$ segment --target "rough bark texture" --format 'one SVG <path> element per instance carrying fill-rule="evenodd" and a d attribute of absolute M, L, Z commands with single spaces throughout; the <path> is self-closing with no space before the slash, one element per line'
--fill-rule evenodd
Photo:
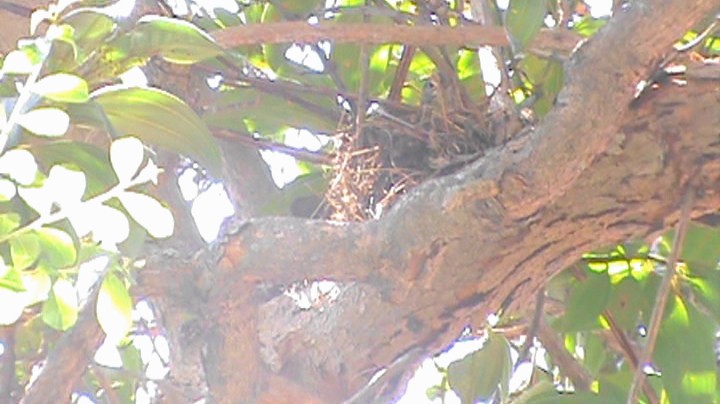
<path fill-rule="evenodd" d="M 391 372 L 371 389 L 363 389 L 372 373 L 384 367 L 405 370 L 424 354 L 435 352 L 456 338 L 464 327 L 484 324 L 487 314 L 502 310 L 523 315 L 536 291 L 549 277 L 571 264 L 584 252 L 632 238 L 649 237 L 676 222 L 678 204 L 685 192 L 697 192 L 694 217 L 717 210 L 720 199 L 717 188 L 720 172 L 720 80 L 690 80 L 686 86 L 665 85 L 631 107 L 636 83 L 650 76 L 656 62 L 691 25 L 720 8 L 717 0 L 695 1 L 691 7 L 683 0 L 635 1 L 568 61 L 566 87 L 558 98 L 556 109 L 531 133 L 525 133 L 456 174 L 429 181 L 411 192 L 380 220 L 362 224 L 342 224 L 287 218 L 254 219 L 242 224 L 218 249 L 191 262 L 151 261 L 139 280 L 144 294 L 163 297 L 169 305 L 199 314 L 202 332 L 184 345 L 200 347 L 192 354 L 199 358 L 214 402 L 318 403 L 341 402 L 355 395 L 356 402 L 374 402 L 400 372 Z M 281 286 L 304 280 L 331 279 L 340 283 L 341 293 L 337 300 L 303 311 L 277 292 Z M 180 332 L 188 324 L 181 321 L 170 332 Z M 48 382 L 47 370 L 36 383 Z"/>
<path fill-rule="evenodd" d="M 210 307 L 218 308 L 207 365 L 216 371 L 207 380 L 216 401 L 235 402 L 237 397 L 283 396 L 286 386 L 299 387 L 311 397 L 306 402 L 339 402 L 361 389 L 373 372 L 411 355 L 437 351 L 457 337 L 466 325 L 483 325 L 487 314 L 503 309 L 522 313 L 536 290 L 553 274 L 572 263 L 585 251 L 636 237 L 646 237 L 673 224 L 678 202 L 685 192 L 699 192 L 695 215 L 717 210 L 719 196 L 715 191 L 720 170 L 716 162 L 720 147 L 719 85 L 717 81 L 691 81 L 686 87 L 666 86 L 645 96 L 647 101 L 631 105 L 636 83 L 648 77 L 674 40 L 719 4 L 715 1 L 698 2 L 692 10 L 680 1 L 635 2 L 570 59 L 566 84 L 555 109 L 534 132 L 519 137 L 458 174 L 431 181 L 412 192 L 378 222 L 346 225 L 277 218 L 251 221 L 227 242 L 208 297 Z M 301 279 L 329 279 L 343 282 L 340 299 L 323 310 L 299 310 L 283 296 L 259 305 L 251 285 L 263 282 L 286 285 Z M 237 363 L 244 363 L 244 370 L 238 373 Z M 248 325 L 257 326 L 257 332 L 248 331 Z"/>

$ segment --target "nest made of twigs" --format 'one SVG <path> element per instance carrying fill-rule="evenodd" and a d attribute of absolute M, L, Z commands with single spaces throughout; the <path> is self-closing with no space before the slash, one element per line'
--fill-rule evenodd
<path fill-rule="evenodd" d="M 483 155 L 486 150 L 495 145 L 495 140 L 488 129 L 482 112 L 448 108 L 446 104 L 434 104 L 415 107 L 404 105 L 392 107 L 385 104 L 369 114 L 360 131 L 352 131 L 352 125 L 338 135 L 338 146 L 335 163 L 332 168 L 333 176 L 324 199 L 330 208 L 330 218 L 339 221 L 362 221 L 379 217 L 398 197 L 429 178 L 452 173 Z"/>

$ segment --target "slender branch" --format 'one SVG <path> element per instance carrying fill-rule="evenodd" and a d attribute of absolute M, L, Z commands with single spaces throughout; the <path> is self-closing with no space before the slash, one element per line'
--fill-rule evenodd
<path fill-rule="evenodd" d="M 662 282 L 657 292 L 656 300 L 648 329 L 646 345 L 641 355 L 639 363 L 636 369 L 633 381 L 627 402 L 630 404 L 636 403 L 640 387 L 644 383 L 646 375 L 643 368 L 647 364 L 651 362 L 652 356 L 670 292 L 680 252 L 682 248 L 690 219 L 690 215 L 694 200 L 694 188 L 691 187 L 687 192 L 682 206 L 680 218 L 678 223 L 675 237 L 673 241 L 671 253 Z"/>
<path fill-rule="evenodd" d="M 211 34 L 220 45 L 226 48 L 259 44 L 298 43 L 316 42 L 324 40 L 331 40 L 335 43 L 360 43 L 375 44 L 398 43 L 416 46 L 438 46 L 442 45 L 471 46 L 505 46 L 509 45 L 505 30 L 501 27 L 487 27 L 476 25 L 467 25 L 455 27 L 439 26 L 422 26 L 390 25 L 370 23 L 342 23 L 325 22 L 315 25 L 300 21 L 287 21 L 283 22 L 242 25 L 225 29 Z M 569 31 L 555 30 L 541 30 L 528 48 L 533 49 L 556 50 L 564 53 L 570 51 L 580 40 L 579 36 Z"/>
<path fill-rule="evenodd" d="M 269 139 L 253 138 L 249 133 L 240 133 L 236 131 L 222 130 L 216 130 L 212 132 L 216 137 L 226 139 L 231 142 L 235 142 L 258 149 L 279 152 L 290 156 L 300 160 L 316 164 L 329 165 L 333 164 L 333 156 L 322 152 L 316 152 L 308 150 L 294 148 L 280 143 L 275 142 Z"/>
<path fill-rule="evenodd" d="M 538 324 L 538 336 L 546 349 L 565 375 L 569 377 L 576 389 L 582 391 L 588 391 L 593 380 L 592 376 L 588 372 L 565 348 L 562 342 L 555 333 L 555 332 L 547 323 L 543 316 L 540 316 Z"/>

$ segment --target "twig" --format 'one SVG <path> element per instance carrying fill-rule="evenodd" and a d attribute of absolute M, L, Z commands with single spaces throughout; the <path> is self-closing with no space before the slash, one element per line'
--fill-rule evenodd
<path fill-rule="evenodd" d="M 567 350 L 552 328 L 547 323 L 542 315 L 538 322 L 538 335 L 543 346 L 558 365 L 563 373 L 571 380 L 576 390 L 581 391 L 588 391 L 593 379 L 586 369 L 581 365 L 577 361 Z"/>
<path fill-rule="evenodd" d="M 528 353 L 537 333 L 541 317 L 542 317 L 545 299 L 545 289 L 543 288 L 536 293 L 536 303 L 533 317 L 529 328 L 526 334 L 526 339 L 518 355 L 517 366 L 527 358 Z"/>
<path fill-rule="evenodd" d="M 213 134 L 217 137 L 258 149 L 266 150 L 283 153 L 300 160 L 316 164 L 327 165 L 332 165 L 334 156 L 321 152 L 315 152 L 308 150 L 294 148 L 268 139 L 259 139 L 253 138 L 249 133 L 241 133 L 237 131 L 223 130 L 214 130 Z"/>
<path fill-rule="evenodd" d="M 396 102 L 401 100 L 402 89 L 408 74 L 411 62 L 416 52 L 417 48 L 413 46 L 404 46 L 400 59 L 387 99 Z"/>
<path fill-rule="evenodd" d="M 662 282 L 657 292 L 656 300 L 651 317 L 650 323 L 648 327 L 646 345 L 641 355 L 640 360 L 636 369 L 627 402 L 630 404 L 636 403 L 641 385 L 644 384 L 646 375 L 644 371 L 644 366 L 650 363 L 654 349 L 670 291 L 675 272 L 678 259 L 685 237 L 690 217 L 690 213 L 694 200 L 694 190 L 691 186 L 686 193 L 672 246 L 671 254 L 668 263 Z"/>
<path fill-rule="evenodd" d="M 474 25 L 458 27 L 430 26 L 406 26 L 369 23 L 342 23 L 324 22 L 314 25 L 298 21 L 242 25 L 222 30 L 211 34 L 220 45 L 226 48 L 257 44 L 296 43 L 318 42 L 324 40 L 332 40 L 335 44 L 344 43 L 360 43 L 375 44 L 398 43 L 417 46 L 461 45 L 479 45 L 504 46 L 508 45 L 507 35 L 501 27 L 485 27 Z"/>
<path fill-rule="evenodd" d="M 90 367 L 90 371 L 96 378 L 100 386 L 103 390 L 105 394 L 106 399 L 109 404 L 120 404 L 121 402 L 116 392 L 107 377 L 101 369 L 99 369 L 97 365 L 93 365 Z"/>
<path fill-rule="evenodd" d="M 369 56 L 368 45 L 364 43 L 360 45 L 359 62 L 360 72 L 358 87 L 358 98 L 355 107 L 355 132 L 354 141 L 359 142 L 364 128 L 365 119 L 367 112 L 368 84 Z M 364 14 L 363 17 L 363 22 L 367 22 L 368 16 Z"/>

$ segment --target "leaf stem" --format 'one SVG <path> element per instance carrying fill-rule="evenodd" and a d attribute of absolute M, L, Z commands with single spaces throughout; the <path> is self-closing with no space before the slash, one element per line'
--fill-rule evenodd
<path fill-rule="evenodd" d="M 11 133 L 16 128 L 18 118 L 35 104 L 36 100 L 32 101 L 32 90 L 45 64 L 45 61 L 52 48 L 52 41 L 48 41 L 47 49 L 42 50 L 42 56 L 40 61 L 34 66 L 27 79 L 17 99 L 9 118 L 0 131 L 0 155 L 4 152 L 9 143 Z"/>

